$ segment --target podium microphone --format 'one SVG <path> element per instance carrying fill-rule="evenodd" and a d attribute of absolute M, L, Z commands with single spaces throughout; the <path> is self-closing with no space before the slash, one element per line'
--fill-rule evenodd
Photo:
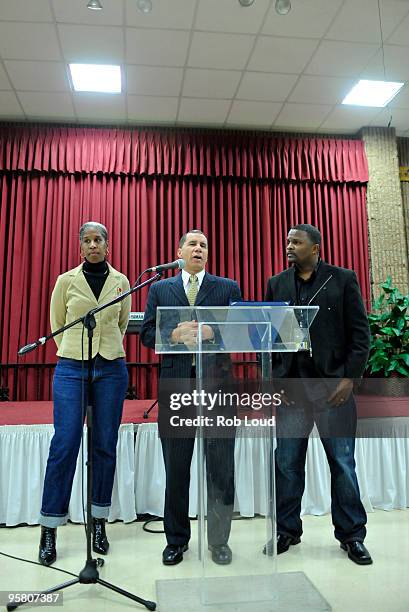
<path fill-rule="evenodd" d="M 166 270 L 177 269 L 183 269 L 185 266 L 185 260 L 181 259 L 178 259 L 170 263 L 163 264 L 149 268 L 145 271 L 149 273 L 152 272 L 160 273 Z"/>

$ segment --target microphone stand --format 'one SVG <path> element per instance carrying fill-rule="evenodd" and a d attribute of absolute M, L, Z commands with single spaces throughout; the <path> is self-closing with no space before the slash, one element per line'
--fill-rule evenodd
<path fill-rule="evenodd" d="M 149 415 L 152 410 L 158 402 L 158 400 L 157 398 L 149 408 L 147 411 L 144 411 L 143 416 L 144 419 L 148 419 L 149 417 Z"/>
<path fill-rule="evenodd" d="M 163 272 L 159 271 L 152 277 L 108 302 L 92 309 L 81 317 L 46 336 L 39 339 L 34 343 L 24 346 L 18 351 L 19 355 L 26 354 L 67 329 L 82 322 L 88 333 L 88 354 L 87 387 L 88 394 L 87 409 L 87 488 L 86 521 L 87 556 L 85 566 L 76 578 L 41 592 L 41 594 L 50 594 L 76 584 L 86 584 L 97 583 L 137 602 L 153 612 L 156 608 L 156 603 L 139 597 L 119 587 L 100 578 L 97 566 L 104 566 L 104 559 L 92 559 L 91 542 L 91 525 L 92 521 L 91 508 L 92 486 L 92 440 L 93 418 L 92 391 L 92 344 L 93 330 L 96 324 L 94 315 L 108 307 L 121 301 L 136 291 L 152 283 L 161 277 Z M 7 610 L 11 611 L 22 605 L 22 603 L 7 604 Z"/>

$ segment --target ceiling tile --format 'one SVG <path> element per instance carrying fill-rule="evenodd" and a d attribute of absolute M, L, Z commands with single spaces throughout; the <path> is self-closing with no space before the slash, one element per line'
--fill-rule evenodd
<path fill-rule="evenodd" d="M 126 91 L 130 94 L 139 94 L 155 96 L 179 96 L 183 74 L 183 68 L 142 66 L 134 65 L 127 65 L 127 74 Z"/>
<path fill-rule="evenodd" d="M 49 22 L 53 21 L 53 17 L 50 8 L 48 0 L 37 0 L 33 1 L 21 0 L 1 0 L 1 9 L 0 16 L 1 20 L 21 21 L 40 22 Z"/>
<path fill-rule="evenodd" d="M 20 61 L 6 60 L 5 65 L 14 89 L 22 91 L 59 91 L 61 92 L 70 90 L 65 64 L 54 62 L 42 62 Z"/>
<path fill-rule="evenodd" d="M 1 64 L 0 65 L 0 90 L 9 90 L 11 89 L 11 85 L 9 79 L 5 70 Z"/>
<path fill-rule="evenodd" d="M 290 102 L 326 104 L 333 105 L 342 102 L 345 96 L 355 83 L 354 79 L 339 78 L 333 77 L 309 76 L 301 76 L 289 98 Z"/>
<path fill-rule="evenodd" d="M 344 106 L 336 106 L 320 127 L 327 130 L 336 129 L 355 131 L 364 126 L 370 125 L 371 121 L 379 114 L 380 110 L 379 108 L 356 107 Z"/>
<path fill-rule="evenodd" d="M 29 118 L 45 117 L 53 119 L 59 118 L 63 119 L 68 118 L 74 118 L 71 96 L 66 93 L 53 93 L 31 92 L 18 92 L 18 96 L 28 119 Z"/>
<path fill-rule="evenodd" d="M 371 58 L 377 52 L 377 46 L 369 44 L 348 43 L 333 41 L 323 41 L 320 45 L 304 73 L 314 75 L 338 76 L 353 77 L 358 75 L 365 67 Z"/>
<path fill-rule="evenodd" d="M 55 27 L 51 24 L 40 23 L 34 23 L 0 22 L 0 56 L 4 59 L 54 60 L 58 61 L 62 59 L 60 53 Z"/>
<path fill-rule="evenodd" d="M 405 131 L 409 129 L 409 109 L 405 109 L 391 108 L 389 109 L 385 108 L 372 120 L 371 125 L 381 127 L 387 127 L 390 122 L 390 127 L 394 127 L 398 131 Z"/>
<path fill-rule="evenodd" d="M 265 24 L 261 32 L 264 34 L 293 37 L 321 38 L 325 33 L 341 4 L 344 0 L 307 0 L 293 0 L 292 5 L 292 9 L 289 14 L 282 16 L 278 15 L 272 2 Z"/>
<path fill-rule="evenodd" d="M 236 90 L 242 74 L 240 71 L 214 70 L 200 69 L 190 69 L 186 69 L 182 96 L 190 97 L 231 98 L 234 96 Z"/>
<path fill-rule="evenodd" d="M 195 2 L 191 0 L 152 0 L 152 11 L 147 14 L 142 13 L 136 9 L 136 0 L 126 0 L 126 22 L 127 26 L 142 28 L 184 29 L 188 30 L 191 28 L 194 14 Z"/>
<path fill-rule="evenodd" d="M 392 114 L 396 109 L 381 108 L 383 109 L 378 109 L 378 112 L 372 119 L 368 124 L 369 125 L 377 127 L 388 127 L 388 125 L 391 121 L 391 125 L 393 128 L 391 120 Z"/>
<path fill-rule="evenodd" d="M 166 66 L 184 66 L 186 59 L 189 40 L 189 32 L 173 30 L 146 30 L 131 28 L 126 28 L 126 52 L 127 62 L 131 64 L 159 65 Z"/>
<path fill-rule="evenodd" d="M 281 102 L 285 100 L 297 80 L 297 75 L 272 74 L 253 72 L 246 72 L 243 77 L 241 84 L 236 97 L 239 99 L 250 100 Z"/>
<path fill-rule="evenodd" d="M 262 36 L 258 38 L 248 66 L 248 70 L 257 70 L 269 72 L 284 73 L 293 73 L 298 74 L 303 71 L 304 67 L 310 59 L 318 44 L 317 40 L 294 38 L 283 38 Z"/>
<path fill-rule="evenodd" d="M 233 104 L 227 120 L 227 124 L 233 126 L 241 126 L 239 125 L 269 128 L 282 107 L 282 103 L 278 103 L 250 101 L 239 101 L 235 100 Z"/>
<path fill-rule="evenodd" d="M 103 10 L 88 10 L 86 0 L 52 0 L 52 3 L 57 23 L 64 23 L 90 25 L 95 25 L 122 26 L 124 20 L 122 3 L 117 0 L 102 0 Z"/>
<path fill-rule="evenodd" d="M 0 91 L 0 117 L 5 118 L 24 118 L 24 114 L 19 104 L 16 96 L 14 92 L 4 91 Z"/>
<path fill-rule="evenodd" d="M 96 93 L 77 93 L 73 94 L 75 109 L 78 118 L 87 121 L 104 121 L 108 123 L 124 122 L 126 120 L 125 105 L 125 98 L 123 95 L 111 94 L 97 94 Z"/>
<path fill-rule="evenodd" d="M 178 98 L 174 97 L 162 97 L 138 96 L 128 95 L 128 121 L 135 122 L 146 122 L 150 123 L 175 122 L 177 113 L 178 103 Z"/>
<path fill-rule="evenodd" d="M 389 107 L 394 108 L 398 108 L 409 109 L 409 84 L 405 84 L 402 88 L 396 97 L 389 103 Z"/>
<path fill-rule="evenodd" d="M 224 123 L 231 102 L 227 100 L 201 99 L 182 98 L 181 101 L 177 122 L 179 123 L 200 124 L 214 125 Z"/>
<path fill-rule="evenodd" d="M 366 79 L 383 80 L 384 78 L 383 60 L 381 51 L 378 51 L 371 59 L 364 69 L 360 72 L 359 77 L 362 79 Z M 391 71 L 390 75 L 387 69 L 387 75 L 389 80 L 393 80 L 393 74 Z M 385 68 L 387 63 L 385 57 Z M 397 80 L 396 75 L 395 76 L 395 80 Z"/>
<path fill-rule="evenodd" d="M 258 0 L 250 7 L 242 7 L 237 0 L 200 0 L 195 26 L 195 30 L 208 31 L 220 31 L 232 33 L 243 33 L 256 34 L 259 30 L 263 21 L 264 16 L 270 3 L 269 0 Z"/>
<path fill-rule="evenodd" d="M 408 60 L 409 54 L 409 46 L 405 47 L 392 45 L 386 45 L 384 48 L 386 80 L 404 81 L 409 80 L 409 64 Z M 360 75 L 361 78 L 384 79 L 384 73 L 382 53 L 380 49 L 379 52 L 374 56 Z M 409 41 L 409 34 L 408 36 L 408 43 Z"/>
<path fill-rule="evenodd" d="M 342 8 L 325 37 L 332 40 L 353 41 L 364 43 L 381 43 L 381 38 L 378 8 L 378 0 L 346 0 Z M 399 0 L 388 0 L 381 2 L 381 18 L 382 24 L 383 38 L 385 41 L 407 13 L 409 9 L 408 4 Z"/>
<path fill-rule="evenodd" d="M 58 26 L 63 54 L 67 62 L 82 63 L 117 63 L 122 62 L 124 57 L 123 40 L 123 34 L 121 29 L 116 27 L 98 27 L 62 24 Z"/>
<path fill-rule="evenodd" d="M 214 68 L 227 69 L 240 69 L 244 68 L 248 60 L 254 41 L 254 37 L 249 35 L 212 33 L 202 32 L 194 32 L 191 45 L 188 61 L 188 65 L 192 67 Z"/>
<path fill-rule="evenodd" d="M 409 44 L 409 14 L 402 20 L 400 24 L 390 37 L 386 40 L 388 44 L 407 45 Z M 409 7 L 408 3 L 403 4 L 408 12 L 409 11 Z"/>
<path fill-rule="evenodd" d="M 250 7 L 241 7 L 238 0 L 153 0 L 152 13 L 138 13 L 135 0 L 102 0 L 103 11 L 89 11 L 86 7 L 87 0 L 0 0 L 0 117 L 25 119 L 25 114 L 19 102 L 20 96 L 31 119 L 77 121 L 76 107 L 80 121 L 117 124 L 122 122 L 160 124 L 220 125 L 317 131 L 321 132 L 353 133 L 363 125 L 387 125 L 391 111 L 398 133 L 408 133 L 409 90 L 407 85 L 385 110 L 344 107 L 339 103 L 358 78 L 383 78 L 382 54 L 379 50 L 378 0 L 291 0 L 292 10 L 286 17 L 276 14 L 273 0 L 258 0 Z M 381 4 L 386 70 L 388 80 L 409 81 L 409 0 L 379 0 Z M 68 61 L 122 64 L 125 94 L 114 96 L 102 94 L 71 94 L 66 65 Z"/>
<path fill-rule="evenodd" d="M 330 130 L 327 128 L 325 128 L 320 127 L 313 131 L 317 134 L 328 135 L 342 135 L 344 134 L 348 136 L 354 135 L 356 134 L 358 130 L 357 129 L 341 128 L 333 128 Z"/>
<path fill-rule="evenodd" d="M 295 128 L 300 129 L 302 128 L 314 130 L 318 128 L 333 107 L 330 105 L 318 105 L 298 104 L 286 103 L 283 107 L 280 113 L 274 123 L 275 127 Z"/>

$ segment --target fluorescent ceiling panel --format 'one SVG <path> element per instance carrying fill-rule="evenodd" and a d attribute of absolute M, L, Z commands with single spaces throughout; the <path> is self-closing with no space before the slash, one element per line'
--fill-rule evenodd
<path fill-rule="evenodd" d="M 69 64 L 73 86 L 76 92 L 90 92 L 113 93 L 121 93 L 121 71 L 119 65 L 82 64 Z"/>
<path fill-rule="evenodd" d="M 375 107 L 384 107 L 395 97 L 405 83 L 399 82 L 394 82 L 367 80 L 360 80 L 349 92 L 342 102 L 345 105 L 349 105 Z"/>

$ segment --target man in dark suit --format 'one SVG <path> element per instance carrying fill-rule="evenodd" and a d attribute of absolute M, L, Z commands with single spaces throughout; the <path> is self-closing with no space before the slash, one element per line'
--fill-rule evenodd
<path fill-rule="evenodd" d="M 181 274 L 158 282 L 150 288 L 141 331 L 142 343 L 151 348 L 155 348 L 156 308 L 162 306 L 227 306 L 233 301 L 241 301 L 240 289 L 235 281 L 211 275 L 205 271 L 208 255 L 207 237 L 199 230 L 191 230 L 180 238 L 178 256 L 186 262 Z M 174 565 L 182 561 L 190 539 L 189 502 L 190 468 L 194 444 L 194 435 L 187 437 L 172 437 L 161 432 L 161 440 L 166 473 L 164 523 L 167 545 L 163 552 L 162 558 L 164 565 Z M 207 515 L 208 531 L 208 544 L 214 563 L 227 564 L 231 562 L 232 554 L 228 544 L 234 500 L 234 436 L 217 439 L 204 438 L 206 461 L 208 499 Z M 167 354 L 162 358 L 159 388 L 163 387 L 173 378 L 184 392 L 187 386 L 193 389 L 196 375 L 192 354 Z M 175 352 L 184 345 L 191 346 L 197 342 L 198 324 L 195 320 L 175 321 L 168 330 L 162 330 Z M 207 378 L 223 373 L 227 380 L 231 372 L 230 356 L 213 353 L 203 357 Z M 205 324 L 202 328 L 203 341 L 211 343 L 216 341 L 214 328 Z M 159 391 L 159 425 L 168 408 Z"/>
<path fill-rule="evenodd" d="M 265 300 L 270 301 L 285 301 L 298 306 L 319 305 L 319 310 L 310 328 L 311 350 L 294 353 L 273 354 L 273 378 L 288 379 L 279 381 L 285 391 L 283 401 L 277 412 L 277 447 L 275 455 L 277 526 L 277 554 L 287 551 L 290 545 L 298 544 L 302 535 L 301 502 L 305 484 L 305 464 L 308 438 L 315 422 L 319 431 L 331 472 L 332 517 L 335 536 L 352 561 L 362 565 L 372 563 L 371 557 L 363 543 L 366 535 L 366 514 L 362 504 L 355 469 L 354 453 L 357 415 L 353 394 L 353 380 L 362 376 L 368 356 L 370 339 L 368 322 L 355 272 L 328 264 L 320 259 L 321 234 L 316 227 L 306 224 L 293 226 L 289 232 L 287 242 L 287 257 L 291 267 L 268 280 Z"/>

